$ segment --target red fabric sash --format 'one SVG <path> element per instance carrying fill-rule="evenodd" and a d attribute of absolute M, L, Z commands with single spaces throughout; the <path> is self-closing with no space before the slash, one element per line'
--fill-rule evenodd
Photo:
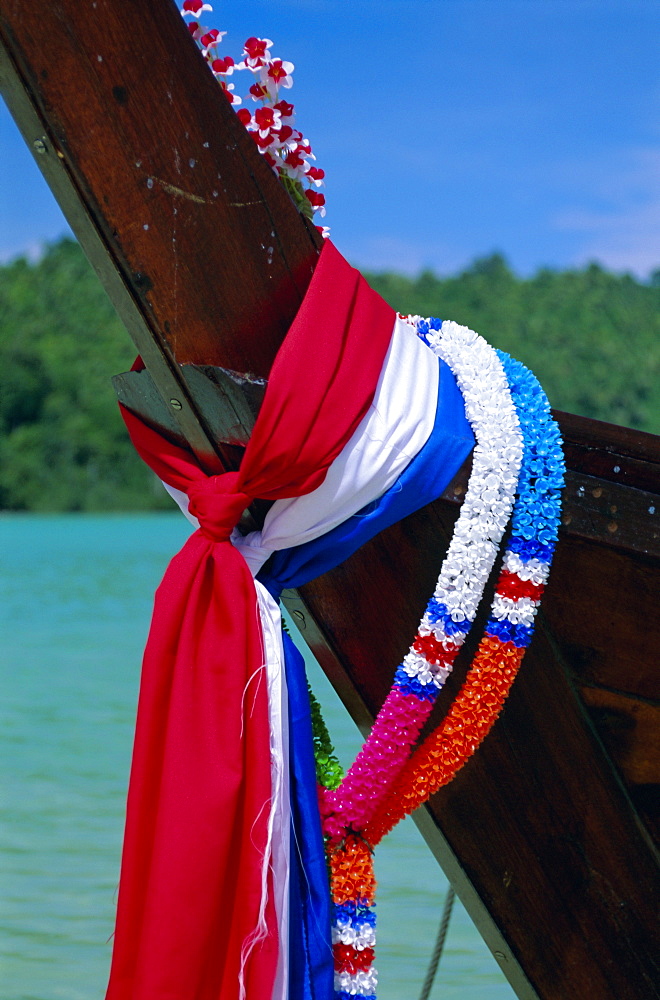
<path fill-rule="evenodd" d="M 251 950 L 247 946 L 258 927 L 262 894 L 262 871 L 271 793 L 268 709 L 261 634 L 254 585 L 246 563 L 228 539 L 244 508 L 256 497 L 275 500 L 309 493 L 324 480 L 328 467 L 352 435 L 372 401 L 396 315 L 326 241 L 307 295 L 275 360 L 263 404 L 239 471 L 207 478 L 188 451 L 171 444 L 124 409 L 123 414 L 136 450 L 161 478 L 189 495 L 191 509 L 201 524 L 169 566 L 156 595 L 152 624 L 144 658 L 130 783 L 113 958 L 107 1000 L 239 1000 L 241 974 L 247 1000 L 270 999 L 277 964 L 278 938 L 271 892 L 263 919 L 265 933 Z"/>

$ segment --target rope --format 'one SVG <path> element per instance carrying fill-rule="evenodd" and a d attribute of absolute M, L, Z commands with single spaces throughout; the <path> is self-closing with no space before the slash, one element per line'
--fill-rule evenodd
<path fill-rule="evenodd" d="M 455 892 L 452 885 L 449 884 L 446 896 L 441 920 L 433 953 L 429 965 L 425 980 L 422 987 L 419 1000 L 428 1000 L 433 985 L 444 946 L 455 898 Z"/>

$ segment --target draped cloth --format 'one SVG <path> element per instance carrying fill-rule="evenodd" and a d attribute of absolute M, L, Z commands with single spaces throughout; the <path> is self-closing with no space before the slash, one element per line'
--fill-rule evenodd
<path fill-rule="evenodd" d="M 329 1000 L 332 993 L 332 957 L 329 938 L 330 904 L 316 796 L 308 697 L 303 662 L 286 636 L 283 645 L 278 600 L 282 587 L 299 585 L 342 561 L 377 532 L 438 496 L 474 445 L 458 387 L 448 370 L 326 241 L 305 300 L 275 360 L 262 408 L 238 473 L 207 477 L 188 451 L 171 444 L 124 409 L 123 414 L 138 452 L 159 476 L 197 529 L 171 564 L 158 591 L 144 661 L 128 805 L 114 951 L 107 1000 Z M 274 500 L 261 531 L 243 537 L 235 528 L 243 509 L 256 497 Z"/>
<path fill-rule="evenodd" d="M 272 807 L 274 789 L 265 641 L 259 610 L 260 597 L 248 565 L 230 538 L 243 510 L 257 497 L 272 500 L 301 496 L 317 489 L 367 413 L 374 397 L 392 335 L 396 315 L 326 241 L 306 297 L 275 360 L 265 397 L 239 472 L 207 477 L 189 452 L 170 443 L 125 410 L 124 417 L 139 454 L 169 486 L 186 494 L 199 527 L 172 561 L 156 594 L 152 624 L 144 658 L 128 802 L 113 958 L 106 1000 L 260 1000 L 271 997 L 282 968 L 272 851 L 275 834 Z"/>

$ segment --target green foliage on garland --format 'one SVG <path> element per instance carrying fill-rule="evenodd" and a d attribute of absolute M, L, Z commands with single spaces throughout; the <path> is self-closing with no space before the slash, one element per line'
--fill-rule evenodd
<path fill-rule="evenodd" d="M 308 692 L 310 701 L 311 715 L 317 783 L 326 788 L 335 790 L 340 784 L 344 775 L 341 765 L 335 754 L 333 745 L 326 725 L 322 715 L 321 707 L 308 682 Z"/>
<path fill-rule="evenodd" d="M 77 243 L 65 238 L 50 247 L 36 264 L 20 258 L 0 268 L 0 509 L 45 511 L 169 509 L 172 502 L 134 453 L 118 413 L 110 376 L 130 368 L 135 350 Z M 530 279 L 517 279 L 499 254 L 478 261 L 456 277 L 440 278 L 427 271 L 414 280 L 392 273 L 367 276 L 373 285 L 398 311 L 431 315 L 469 325 L 534 370 L 556 408 L 657 433 L 660 429 L 660 274 L 647 285 L 629 276 L 613 276 L 594 264 L 581 271 L 555 272 L 543 269 Z"/>

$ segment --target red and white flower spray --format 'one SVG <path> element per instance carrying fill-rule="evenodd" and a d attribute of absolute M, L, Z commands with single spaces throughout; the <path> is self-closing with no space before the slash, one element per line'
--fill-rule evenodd
<path fill-rule="evenodd" d="M 320 217 L 325 217 L 325 195 L 319 190 L 324 184 L 324 171 L 315 165 L 311 144 L 295 126 L 294 106 L 284 99 L 281 92 L 292 88 L 294 64 L 271 55 L 273 42 L 266 38 L 251 37 L 246 40 L 240 61 L 236 61 L 229 55 L 221 56 L 218 50 L 227 32 L 203 26 L 198 19 L 203 13 L 212 11 L 211 5 L 200 0 L 184 0 L 181 14 L 187 21 L 188 29 L 230 103 L 237 108 L 237 115 L 253 139 L 259 151 L 278 176 L 301 212 L 311 220 L 317 212 Z M 260 105 L 252 112 L 237 92 L 233 77 L 240 71 L 248 71 L 254 79 L 245 98 Z M 318 227 L 325 237 L 328 227 Z"/>

